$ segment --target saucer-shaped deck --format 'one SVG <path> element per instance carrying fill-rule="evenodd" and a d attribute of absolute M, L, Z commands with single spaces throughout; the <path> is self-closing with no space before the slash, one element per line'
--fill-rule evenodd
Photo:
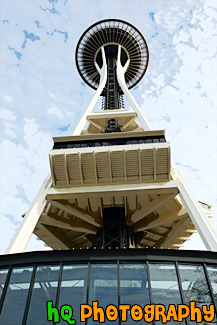
<path fill-rule="evenodd" d="M 117 57 L 118 45 L 121 45 L 122 49 L 121 54 L 121 62 L 123 66 L 129 58 L 130 59 L 130 63 L 125 75 L 125 80 L 129 89 L 135 86 L 141 79 L 145 73 L 148 63 L 148 48 L 145 39 L 135 27 L 128 23 L 121 20 L 110 19 L 100 21 L 91 26 L 84 32 L 79 41 L 76 50 L 76 62 L 77 68 L 83 80 L 92 88 L 97 89 L 100 79 L 99 73 L 97 71 L 94 62 L 97 62 L 100 67 L 102 66 L 102 57 L 100 48 L 104 45 L 107 60 L 109 56 L 113 56 Z"/>

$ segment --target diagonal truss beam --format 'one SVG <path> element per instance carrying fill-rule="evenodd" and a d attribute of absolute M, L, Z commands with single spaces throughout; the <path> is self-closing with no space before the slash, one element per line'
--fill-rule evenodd
<path fill-rule="evenodd" d="M 143 220 L 141 220 L 135 224 L 134 225 L 133 227 L 134 231 L 138 232 L 139 231 L 144 231 L 150 229 L 154 227 L 157 227 L 161 225 L 164 225 L 171 222 L 175 220 L 184 218 L 188 216 L 186 209 L 184 207 L 179 210 L 180 211 L 174 210 L 173 211 L 166 213 L 164 213 L 158 216 L 153 215 L 148 216 Z"/>
<path fill-rule="evenodd" d="M 179 235 L 184 231 L 191 221 L 189 218 L 185 218 L 181 220 L 178 220 L 177 222 L 167 234 L 164 239 L 160 239 L 156 245 L 156 248 L 160 248 L 160 247 L 164 248 L 168 248 L 172 243 L 176 241 L 177 238 L 179 238 Z"/>
<path fill-rule="evenodd" d="M 144 205 L 141 209 L 136 211 L 131 217 L 131 224 L 134 224 L 140 220 L 143 220 L 145 217 L 153 212 L 168 201 L 178 194 L 178 190 L 177 190 L 172 193 L 166 194 L 162 194 L 157 198 L 147 204 Z"/>
<path fill-rule="evenodd" d="M 65 236 L 61 235 L 58 231 L 58 230 L 53 227 L 46 225 L 42 225 L 41 224 L 37 225 L 37 227 L 38 230 L 43 232 L 43 234 L 48 235 L 51 240 L 52 241 L 53 241 L 58 245 L 59 249 L 68 249 L 72 248 L 72 245 L 70 241 L 65 238 Z"/>
<path fill-rule="evenodd" d="M 76 208 L 69 206 L 71 205 L 66 205 L 54 200 L 48 200 L 48 202 L 52 204 L 54 206 L 66 212 L 71 215 L 76 217 L 84 221 L 97 227 L 101 227 L 101 224 L 95 221 L 94 217 L 89 214 L 82 212 L 81 209 Z"/>
<path fill-rule="evenodd" d="M 81 220 L 73 220 L 62 218 L 60 219 L 52 217 L 48 215 L 42 214 L 41 219 L 40 217 L 39 224 L 41 224 L 51 226 L 64 229 L 73 230 L 81 232 L 88 234 L 96 234 L 98 228 L 92 225 Z"/>

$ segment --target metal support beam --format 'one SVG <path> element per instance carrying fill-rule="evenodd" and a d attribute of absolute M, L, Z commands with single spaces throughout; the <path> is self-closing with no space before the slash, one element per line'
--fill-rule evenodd
<path fill-rule="evenodd" d="M 136 211 L 131 217 L 131 224 L 133 224 L 144 218 L 151 213 L 157 209 L 165 203 L 171 199 L 177 194 L 178 194 L 178 189 L 175 193 L 175 191 L 171 194 L 172 193 L 166 194 L 162 194 L 157 198 L 147 204 L 144 205 L 141 209 Z"/>
<path fill-rule="evenodd" d="M 156 245 L 156 248 L 160 248 L 160 247 L 164 248 L 168 248 L 172 243 L 176 241 L 177 238 L 179 238 L 179 236 L 186 228 L 190 222 L 189 218 L 185 218 L 181 220 L 179 220 L 177 221 L 172 228 L 163 239 L 160 239 Z"/>
<path fill-rule="evenodd" d="M 71 229 L 81 232 L 91 234 L 96 234 L 98 228 L 92 225 L 81 220 L 73 220 L 62 218 L 61 219 L 49 216 L 49 215 L 42 214 L 39 223 L 45 225 L 56 227 L 64 229 L 73 230 Z"/>
<path fill-rule="evenodd" d="M 95 221 L 94 217 L 82 211 L 81 210 L 81 209 L 71 207 L 70 205 L 63 204 L 57 201 L 53 200 L 48 200 L 51 204 L 59 209 L 60 209 L 66 212 L 71 215 L 76 217 L 84 221 L 97 227 L 101 227 L 101 224 Z"/>
<path fill-rule="evenodd" d="M 102 197 L 106 197 L 108 193 L 113 193 L 113 195 L 119 194 L 120 195 L 126 195 L 133 194 L 138 193 L 142 191 L 147 192 L 151 194 L 169 194 L 173 193 L 177 194 L 177 186 L 175 182 L 171 181 L 170 182 L 148 183 L 118 184 L 105 185 L 89 186 L 84 186 L 65 188 L 50 188 L 47 192 L 47 200 L 69 199 L 75 197 L 90 197 L 94 197 L 98 196 Z"/>
<path fill-rule="evenodd" d="M 160 216 L 155 216 L 153 215 L 149 217 L 147 216 L 144 221 L 142 220 L 137 223 L 133 226 L 134 231 L 138 232 L 139 231 L 144 231 L 151 228 L 160 226 L 161 225 L 165 225 L 165 224 L 173 222 L 174 220 L 178 220 L 184 218 L 188 216 L 187 212 L 185 208 L 183 208 L 179 210 L 180 211 L 175 210 L 168 213 L 161 214 Z"/>
<path fill-rule="evenodd" d="M 54 227 L 42 225 L 37 225 L 38 230 L 40 230 L 48 236 L 54 241 L 57 246 L 58 244 L 59 249 L 69 249 L 71 248 L 71 244 L 65 237 L 58 233 L 58 229 L 57 231 Z"/>

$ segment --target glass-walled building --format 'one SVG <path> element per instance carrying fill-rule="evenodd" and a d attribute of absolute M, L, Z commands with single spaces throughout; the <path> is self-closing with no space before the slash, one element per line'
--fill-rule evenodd
<path fill-rule="evenodd" d="M 0 325 L 20 324 L 37 325 L 50 324 L 54 323 L 47 320 L 47 302 L 52 300 L 52 306 L 60 309 L 62 305 L 70 305 L 73 309 L 73 317 L 80 325 L 80 304 L 88 304 L 92 306 L 93 301 L 98 301 L 100 306 L 105 310 L 108 305 L 112 304 L 117 307 L 124 304 L 143 306 L 153 304 L 163 304 L 167 310 L 170 304 L 178 305 L 182 304 L 189 305 L 189 301 L 195 301 L 197 307 L 214 305 L 216 311 L 217 303 L 217 253 L 183 251 L 138 249 L 130 250 L 89 250 L 67 251 L 37 252 L 1 256 L 0 284 L 1 296 L 0 304 L 1 312 Z M 134 323 L 145 324 L 145 320 L 134 321 L 127 310 L 127 320 L 122 322 L 119 316 L 115 321 L 110 321 L 105 317 L 105 324 L 130 324 Z M 181 322 L 171 320 L 168 324 L 191 324 L 188 319 Z M 93 321 L 93 317 L 88 317 L 84 323 L 89 325 L 100 322 Z M 68 324 L 60 316 L 60 324 Z M 209 324 L 203 319 L 202 324 Z M 161 320 L 154 323 L 162 324 Z M 216 323 L 215 317 L 211 323 Z"/>

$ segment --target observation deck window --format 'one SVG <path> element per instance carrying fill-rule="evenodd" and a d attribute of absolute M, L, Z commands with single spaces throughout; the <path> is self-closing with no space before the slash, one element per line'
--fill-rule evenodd
<path fill-rule="evenodd" d="M 23 317 L 27 300 L 33 268 L 34 267 L 19 267 L 13 269 L 10 278 L 6 293 L 3 307 L 1 313 L 0 320 L 0 324 L 4 325 L 7 324 L 7 325 L 22 324 Z"/>
<path fill-rule="evenodd" d="M 214 297 L 217 303 L 217 267 L 215 266 L 207 266 L 208 275 L 209 275 L 210 282 L 212 289 Z"/>
<path fill-rule="evenodd" d="M 60 266 L 58 265 L 53 266 L 49 265 L 43 266 L 37 266 L 33 289 L 29 309 L 28 316 L 26 324 L 28 325 L 49 324 L 51 323 L 47 320 L 47 316 L 46 301 L 53 301 L 55 305 L 58 284 L 59 276 L 59 272 Z"/>
<path fill-rule="evenodd" d="M 135 264 L 127 263 L 125 264 L 120 264 L 120 304 L 124 304 L 137 305 L 143 306 L 147 304 L 150 304 L 149 293 L 148 281 L 146 264 L 142 263 L 138 264 L 138 263 Z M 129 314 L 127 320 L 124 324 L 129 325 L 134 323 Z M 137 324 L 148 324 L 143 319 L 140 321 L 136 321 Z"/>
<path fill-rule="evenodd" d="M 3 292 L 3 289 L 5 285 L 6 278 L 8 273 L 8 269 L 3 269 L 1 270 L 0 271 L 0 300 Z"/>
<path fill-rule="evenodd" d="M 80 148 L 90 147 L 111 146 L 123 145 L 138 144 L 143 144 L 148 143 L 146 144 L 155 143 L 161 143 L 166 142 L 166 140 L 164 136 L 160 136 L 156 137 L 157 136 L 154 136 L 150 137 L 135 137 L 131 138 L 111 139 L 107 139 L 105 142 L 105 139 L 90 140 L 82 141 L 67 141 L 55 142 L 53 148 L 54 149 L 63 149 Z"/>
<path fill-rule="evenodd" d="M 93 301 L 99 301 L 99 306 L 105 310 L 108 305 L 112 303 L 113 305 L 118 306 L 118 287 L 117 268 L 117 264 L 91 264 L 90 277 L 90 282 L 89 297 L 88 301 L 91 306 Z M 88 325 L 92 325 L 96 323 L 92 319 L 88 319 Z M 118 319 L 111 324 L 118 324 Z M 112 322 L 106 321 L 104 324 L 110 323 Z"/>
<path fill-rule="evenodd" d="M 60 293 L 58 306 L 61 307 L 61 306 L 70 304 L 73 308 L 73 318 L 77 320 L 80 319 L 80 304 L 86 304 L 87 300 L 87 293 L 88 271 L 88 265 L 84 264 L 78 265 L 63 265 L 62 278 L 60 288 Z M 61 318 L 59 324 L 67 324 Z"/>
<path fill-rule="evenodd" d="M 158 304 L 164 304 L 166 308 L 172 303 L 177 305 L 182 303 L 181 298 L 176 270 L 174 263 L 161 264 L 153 263 L 149 263 L 150 275 L 150 281 L 152 292 L 152 297 L 153 303 Z"/>

